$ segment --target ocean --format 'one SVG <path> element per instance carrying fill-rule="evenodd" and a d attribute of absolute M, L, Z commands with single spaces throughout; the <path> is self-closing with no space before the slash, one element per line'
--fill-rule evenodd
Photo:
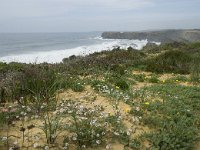
<path fill-rule="evenodd" d="M 62 62 L 62 59 L 68 57 L 72 55 L 87 55 L 91 53 L 98 52 L 104 50 L 111 50 L 116 47 L 127 48 L 130 46 L 134 48 L 139 50 L 149 42 L 146 39 L 142 40 L 136 40 L 138 39 L 133 40 L 119 39 L 101 39 L 101 32 L 89 32 L 87 33 L 0 33 L 0 61 L 8 63 L 12 62 L 31 63 L 41 63 L 45 62 L 50 63 L 57 63 Z"/>

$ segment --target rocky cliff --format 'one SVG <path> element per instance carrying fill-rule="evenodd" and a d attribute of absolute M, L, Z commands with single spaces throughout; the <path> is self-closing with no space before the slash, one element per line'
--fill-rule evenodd
<path fill-rule="evenodd" d="M 141 39 L 146 39 L 149 41 L 161 42 L 164 43 L 177 41 L 175 42 L 200 42 L 200 29 L 191 29 L 189 30 L 163 30 L 157 31 L 139 32 L 106 32 L 102 33 L 102 37 L 108 39 L 138 39 L 143 40 Z"/>

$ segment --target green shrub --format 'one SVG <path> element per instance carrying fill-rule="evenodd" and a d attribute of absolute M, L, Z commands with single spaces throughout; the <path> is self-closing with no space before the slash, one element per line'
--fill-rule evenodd
<path fill-rule="evenodd" d="M 0 112 L 0 123 L 1 127 L 4 127 L 4 125 L 9 125 L 7 126 L 12 125 L 13 120 L 14 121 L 16 121 L 16 115 L 19 115 L 18 108 L 16 107 L 9 106 L 5 106 L 4 109 L 1 109 L 6 111 Z"/>
<path fill-rule="evenodd" d="M 192 43 L 188 46 L 190 46 L 190 48 L 195 49 L 200 49 L 200 42 L 196 42 L 198 43 Z"/>
<path fill-rule="evenodd" d="M 39 66 L 39 68 L 35 66 L 35 67 L 30 68 L 26 68 L 25 73 L 25 78 L 22 84 L 23 84 L 24 88 L 27 93 L 33 93 L 41 95 L 46 98 L 50 96 L 50 94 L 54 93 L 57 90 L 54 87 L 54 85 L 56 81 L 56 76 L 55 72 L 48 67 L 46 66 L 41 66 L 41 69 Z"/>
<path fill-rule="evenodd" d="M 152 58 L 145 63 L 147 63 L 147 67 L 146 70 L 158 73 L 166 73 L 170 72 L 177 73 L 189 73 L 190 69 L 190 64 L 192 59 L 190 55 L 188 53 L 176 50 L 170 50 L 172 51 L 167 51 L 163 53 L 162 53 L 154 58 Z"/>
<path fill-rule="evenodd" d="M 175 50 L 180 49 L 180 50 L 184 50 L 188 48 L 188 44 L 187 44 L 183 42 L 172 42 L 170 43 L 165 43 L 160 45 L 159 48 L 161 51 Z"/>
<path fill-rule="evenodd" d="M 144 82 L 145 80 L 146 75 L 144 74 L 134 74 L 133 77 L 136 81 L 140 82 Z"/>
<path fill-rule="evenodd" d="M 182 75 L 177 75 L 177 76 L 170 78 L 166 80 L 167 83 L 171 83 L 184 82 L 188 82 L 189 80 L 186 76 Z"/>
<path fill-rule="evenodd" d="M 11 70 L 18 71 L 23 71 L 24 67 L 24 64 L 15 62 L 11 62 L 13 63 L 9 63 L 9 67 Z"/>
<path fill-rule="evenodd" d="M 167 150 L 176 149 L 192 149 L 198 139 L 199 127 L 199 123 L 200 119 L 198 115 L 200 111 L 199 112 L 200 102 L 199 103 L 200 94 L 199 96 L 200 88 L 198 87 L 191 87 L 169 84 L 163 85 L 154 85 L 140 90 L 144 90 L 143 98 L 144 96 L 146 100 L 139 103 L 140 107 L 141 105 L 140 110 L 133 112 L 135 116 L 141 117 L 141 122 L 146 125 L 151 129 L 154 129 L 149 133 L 145 134 L 144 136 L 151 144 L 153 149 Z M 156 98 L 163 99 L 161 100 L 147 101 L 148 97 L 156 96 Z M 138 97 L 142 97 L 139 94 Z"/>
<path fill-rule="evenodd" d="M 194 142 L 197 141 L 197 136 L 195 135 L 194 134 L 198 131 L 188 126 L 182 125 L 178 126 L 175 124 L 174 123 L 175 128 L 171 128 L 170 130 L 165 130 L 164 127 L 159 131 L 155 133 L 152 133 L 145 135 L 152 144 L 152 149 L 166 150 L 179 149 L 194 149 Z"/>
<path fill-rule="evenodd" d="M 128 90 L 129 88 L 129 86 L 125 80 L 119 79 L 121 80 L 118 80 L 115 84 L 115 86 L 119 87 L 121 90 Z"/>
<path fill-rule="evenodd" d="M 118 87 L 122 90 L 128 90 L 129 89 L 129 85 L 125 80 L 124 78 L 123 80 L 123 78 L 119 76 L 114 74 L 115 75 L 113 75 L 109 78 L 106 80 L 116 87 Z"/>
<path fill-rule="evenodd" d="M 6 63 L 0 62 L 0 72 L 3 73 L 1 72 L 6 72 L 8 69 L 8 65 Z"/>
<path fill-rule="evenodd" d="M 0 125 L 6 124 L 8 114 L 4 112 L 0 112 Z"/>
<path fill-rule="evenodd" d="M 153 83 L 159 83 L 159 80 L 157 75 L 152 75 L 149 79 L 148 77 L 148 82 Z"/>
<path fill-rule="evenodd" d="M 200 82 L 200 54 L 194 57 L 192 62 L 191 65 L 191 81 L 194 82 Z"/>
<path fill-rule="evenodd" d="M 141 149 L 142 144 L 141 143 L 139 140 L 135 139 L 131 140 L 129 144 L 130 148 L 134 148 L 132 149 L 137 150 Z"/>
<path fill-rule="evenodd" d="M 71 85 L 71 89 L 76 92 L 80 92 L 84 91 L 84 85 L 79 82 L 76 82 Z"/>
<path fill-rule="evenodd" d="M 141 61 L 140 64 L 139 63 L 136 67 L 135 65 L 135 69 L 142 70 L 146 70 L 146 66 L 147 68 L 146 63 L 145 65 L 143 61 Z"/>
<path fill-rule="evenodd" d="M 122 75 L 126 74 L 125 73 L 126 66 L 125 68 L 125 66 L 116 64 L 116 65 L 111 66 L 111 70 L 117 74 Z"/>
<path fill-rule="evenodd" d="M 0 89 L 0 103 L 6 103 L 6 91 L 2 86 Z"/>
<path fill-rule="evenodd" d="M 144 46 L 142 50 L 148 53 L 156 53 L 160 52 L 159 46 L 153 43 L 149 43 L 145 46 Z"/>

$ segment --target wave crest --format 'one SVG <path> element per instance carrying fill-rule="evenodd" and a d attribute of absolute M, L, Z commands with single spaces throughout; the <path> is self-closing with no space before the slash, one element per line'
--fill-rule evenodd
<path fill-rule="evenodd" d="M 12 62 L 31 63 L 41 63 L 45 62 L 50 63 L 58 63 L 62 62 L 62 58 L 66 58 L 72 55 L 87 55 L 95 52 L 99 52 L 105 50 L 111 50 L 114 48 L 119 47 L 125 49 L 126 49 L 131 46 L 131 47 L 139 50 L 143 48 L 148 42 L 147 40 L 105 40 L 101 38 L 101 40 L 104 42 L 100 44 L 98 44 L 87 46 L 82 46 L 70 49 L 61 50 L 57 50 L 41 52 L 26 54 L 15 55 L 9 56 L 5 56 L 0 58 L 0 61 L 8 63 Z M 101 37 L 95 37 L 99 39 Z"/>

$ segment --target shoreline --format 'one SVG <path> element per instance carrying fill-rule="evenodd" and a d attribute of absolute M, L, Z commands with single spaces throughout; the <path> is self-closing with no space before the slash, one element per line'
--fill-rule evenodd
<path fill-rule="evenodd" d="M 115 48 L 119 47 L 123 49 L 128 49 L 126 48 L 131 47 L 138 50 L 142 49 L 148 42 L 147 40 L 118 40 L 120 39 L 116 40 L 104 42 L 102 44 L 98 44 L 87 46 L 82 46 L 74 48 L 62 50 L 44 51 L 39 52 L 35 53 L 31 53 L 15 55 L 6 56 L 0 57 L 0 61 L 6 63 L 16 62 L 21 63 L 34 63 L 38 64 L 43 63 L 50 63 L 55 64 L 53 63 L 58 63 L 62 62 L 63 59 L 69 57 L 73 55 L 78 56 L 84 56 L 97 52 L 99 52 L 107 50 L 109 51 Z M 154 44 L 158 44 L 160 43 L 156 43 Z"/>

